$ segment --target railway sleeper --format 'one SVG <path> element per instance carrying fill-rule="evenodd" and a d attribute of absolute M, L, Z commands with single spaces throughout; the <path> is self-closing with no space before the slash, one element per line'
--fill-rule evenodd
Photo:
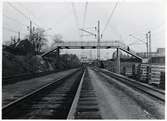
<path fill-rule="evenodd" d="M 86 71 L 84 80 L 82 86 L 80 94 L 79 99 L 76 110 L 75 115 L 75 119 L 100 119 L 103 117 L 101 117 L 98 105 L 97 98 L 95 93 L 96 93 L 93 87 L 87 71 Z"/>

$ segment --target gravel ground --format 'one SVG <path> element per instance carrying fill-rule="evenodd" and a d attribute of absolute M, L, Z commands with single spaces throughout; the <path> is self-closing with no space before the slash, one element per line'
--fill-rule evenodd
<path fill-rule="evenodd" d="M 2 87 L 2 106 L 3 106 L 11 102 L 12 101 L 13 101 L 24 95 L 29 93 L 42 86 L 56 80 L 65 76 L 77 70 L 75 69 L 70 69 L 72 70 L 62 71 L 64 72 L 59 72 L 54 74 L 50 74 L 46 76 L 36 78 L 24 81 L 18 82 L 14 84 L 7 85 Z"/>
<path fill-rule="evenodd" d="M 110 77 L 110 81 L 113 81 L 114 83 L 109 83 L 107 79 L 97 74 L 95 71 L 88 69 L 89 74 L 91 75 L 90 77 L 98 98 L 99 105 L 102 117 L 104 118 L 102 119 L 149 119 L 160 118 L 160 119 L 164 118 L 164 114 L 163 116 L 164 110 L 164 105 L 160 104 L 157 103 L 157 102 L 144 98 L 143 95 L 135 91 L 135 90 L 130 89 L 129 90 L 127 86 L 119 84 L 115 84 L 115 82 L 117 80 L 111 80 L 111 78 Z M 156 109 L 159 111 L 157 115 L 152 115 L 155 114 L 156 114 L 156 112 L 152 113 L 151 111 L 151 114 L 149 108 L 154 109 L 152 110 Z M 152 108 L 153 107 L 145 108 L 147 104 L 147 106 L 149 106 L 156 105 L 156 106 Z M 144 105 L 143 107 L 142 103 L 146 103 Z M 159 113 L 163 114 L 159 116 Z"/>

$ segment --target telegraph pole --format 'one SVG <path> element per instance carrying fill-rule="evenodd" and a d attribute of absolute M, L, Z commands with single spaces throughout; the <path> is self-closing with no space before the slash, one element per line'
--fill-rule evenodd
<path fill-rule="evenodd" d="M 150 57 L 151 47 L 151 31 L 150 31 L 146 33 L 146 42 L 144 39 L 144 41 L 140 39 L 135 37 L 136 36 L 132 36 L 132 34 L 128 35 L 142 42 L 146 45 L 146 55 L 148 59 Z"/>
<path fill-rule="evenodd" d="M 151 31 L 148 31 L 148 35 L 149 45 L 149 58 L 148 56 L 149 62 L 149 69 L 148 80 L 152 79 L 151 78 L 151 57 L 152 57 L 151 53 L 152 55 L 151 50 Z"/>
<path fill-rule="evenodd" d="M 13 41 L 15 46 L 16 43 L 16 36 L 14 36 L 14 37 Z"/>
<path fill-rule="evenodd" d="M 92 50 L 90 50 L 90 59 L 92 60 L 93 59 L 92 56 Z"/>
<path fill-rule="evenodd" d="M 20 32 L 18 32 L 18 42 L 20 42 Z"/>
<path fill-rule="evenodd" d="M 146 46 L 147 52 L 146 53 L 147 59 L 149 56 L 149 51 L 148 47 L 149 49 L 148 37 L 148 33 L 146 33 Z"/>
<path fill-rule="evenodd" d="M 149 57 L 151 60 L 152 55 L 151 54 L 151 31 L 148 32 L 149 44 Z"/>
<path fill-rule="evenodd" d="M 97 44 L 98 42 L 97 49 L 97 60 L 100 60 L 100 21 L 98 20 L 97 35 Z"/>
<path fill-rule="evenodd" d="M 100 39 L 102 38 L 102 34 L 100 34 L 100 22 L 98 19 L 98 24 L 96 28 L 95 26 L 95 31 L 97 27 L 97 34 L 91 32 L 84 29 L 80 29 L 80 30 L 85 32 L 89 34 L 90 35 L 97 37 L 97 60 L 100 60 Z"/>
<path fill-rule="evenodd" d="M 30 19 L 30 29 L 29 27 L 30 31 L 29 29 L 30 35 L 29 36 L 29 40 L 32 41 L 32 21 Z"/>

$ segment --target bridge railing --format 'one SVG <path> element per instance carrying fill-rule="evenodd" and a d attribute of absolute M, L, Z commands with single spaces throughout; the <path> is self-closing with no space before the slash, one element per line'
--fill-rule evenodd
<path fill-rule="evenodd" d="M 127 45 L 118 40 L 114 40 L 116 41 L 102 41 L 99 43 L 96 41 L 69 41 L 56 43 L 54 47 L 49 51 L 47 53 L 54 51 L 57 47 L 66 48 L 75 48 L 73 49 L 78 48 L 86 47 L 84 48 L 88 47 L 87 48 L 91 47 L 89 48 L 100 46 L 98 47 L 105 48 L 119 48 L 128 53 L 135 56 L 135 57 L 142 58 L 138 56 L 133 50 L 129 49 Z M 45 54 L 44 54 L 42 55 L 47 55 Z"/>
<path fill-rule="evenodd" d="M 71 41 L 69 42 L 63 42 L 55 44 L 55 47 L 67 47 L 65 46 L 72 47 L 77 47 L 84 46 L 88 47 L 93 46 L 97 46 L 100 45 L 98 46 L 105 47 L 109 46 L 114 47 L 120 47 L 125 48 L 125 44 L 122 43 L 118 41 L 102 41 L 98 44 L 97 41 Z"/>

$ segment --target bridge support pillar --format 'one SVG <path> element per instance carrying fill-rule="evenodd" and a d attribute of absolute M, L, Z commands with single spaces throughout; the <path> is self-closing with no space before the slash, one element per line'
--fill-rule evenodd
<path fill-rule="evenodd" d="M 116 63 L 116 73 L 120 74 L 120 52 L 119 48 L 117 48 L 117 52 Z"/>
<path fill-rule="evenodd" d="M 60 48 L 58 46 L 57 51 L 57 57 L 59 60 L 60 52 Z"/>
<path fill-rule="evenodd" d="M 60 67 L 59 63 L 60 55 L 60 48 L 59 47 L 56 49 L 57 53 L 57 63 L 56 61 L 57 64 L 58 69 Z"/>

